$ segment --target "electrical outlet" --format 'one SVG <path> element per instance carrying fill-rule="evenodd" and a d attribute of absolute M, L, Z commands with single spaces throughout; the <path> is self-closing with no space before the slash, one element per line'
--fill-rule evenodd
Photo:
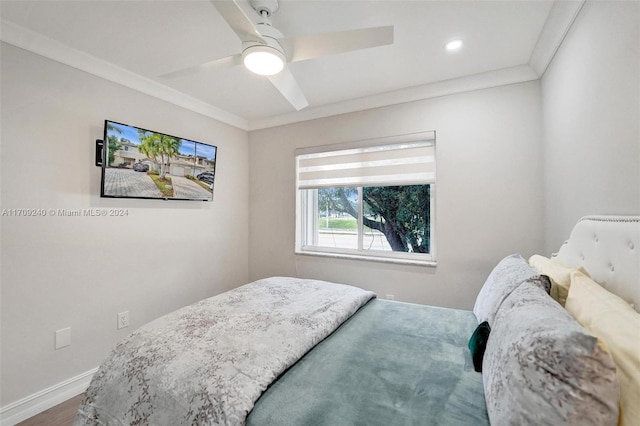
<path fill-rule="evenodd" d="M 129 326 L 129 311 L 123 311 L 125 312 L 118 313 L 117 316 L 117 329 L 121 329 L 125 328 Z"/>
<path fill-rule="evenodd" d="M 386 297 L 385 298 L 389 300 L 395 300 L 395 295 L 391 294 L 386 294 Z"/>

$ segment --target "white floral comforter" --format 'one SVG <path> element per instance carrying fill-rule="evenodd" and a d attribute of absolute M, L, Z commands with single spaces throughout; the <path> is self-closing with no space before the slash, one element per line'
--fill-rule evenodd
<path fill-rule="evenodd" d="M 312 280 L 277 277 L 257 281 L 173 312 L 138 329 L 118 344 L 101 366 L 93 379 L 75 420 L 75 425 L 241 425 L 263 391 L 282 373 L 353 314 L 376 294 L 355 287 Z"/>

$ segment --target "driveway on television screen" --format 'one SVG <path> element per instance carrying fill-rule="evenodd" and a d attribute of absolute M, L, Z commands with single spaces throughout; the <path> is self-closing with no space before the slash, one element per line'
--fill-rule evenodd
<path fill-rule="evenodd" d="M 196 175 L 197 179 L 201 181 L 209 184 L 213 184 L 214 182 L 214 173 L 212 172 L 203 172 L 203 173 Z"/>
<path fill-rule="evenodd" d="M 188 179 L 188 178 L 180 176 L 171 176 L 174 193 L 174 198 L 199 199 L 210 199 L 213 191 L 205 189 L 200 185 L 194 181 Z"/>
<path fill-rule="evenodd" d="M 138 173 L 131 169 L 107 168 L 105 172 L 104 194 L 108 196 L 129 197 L 138 197 L 163 198 L 163 195 L 151 178 L 145 173 Z"/>

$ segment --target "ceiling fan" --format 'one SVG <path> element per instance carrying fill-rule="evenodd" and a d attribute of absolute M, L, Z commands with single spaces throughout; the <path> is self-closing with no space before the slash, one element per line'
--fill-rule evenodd
<path fill-rule="evenodd" d="M 251 71 L 257 74 L 266 76 L 273 85 L 296 110 L 300 110 L 310 105 L 286 64 L 324 56 L 391 44 L 393 43 L 393 26 L 386 26 L 285 38 L 281 32 L 272 26 L 270 18 L 279 8 L 278 0 L 250 0 L 250 4 L 257 14 L 257 23 L 247 16 L 237 0 L 209 0 L 241 40 L 241 53 L 162 75 L 161 77 L 172 79 L 221 68 L 243 64 Z"/>

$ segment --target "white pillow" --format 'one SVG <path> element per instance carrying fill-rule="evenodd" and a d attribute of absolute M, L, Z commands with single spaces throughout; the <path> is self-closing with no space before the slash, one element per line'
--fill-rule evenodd
<path fill-rule="evenodd" d="M 511 292 L 524 282 L 534 278 L 539 278 L 540 274 L 526 262 L 526 260 L 519 254 L 513 254 L 501 260 L 494 268 L 485 282 L 478 295 L 474 306 L 473 311 L 479 323 L 486 321 L 492 326 L 496 314 L 501 304 Z"/>
<path fill-rule="evenodd" d="M 578 270 L 586 274 L 588 274 L 582 268 L 578 269 L 569 268 L 541 255 L 532 255 L 529 260 L 529 264 L 537 270 L 541 274 L 547 275 L 550 279 L 552 285 L 550 295 L 563 306 L 565 305 L 571 281 L 571 272 Z"/>
<path fill-rule="evenodd" d="M 640 315 L 625 301 L 607 290 L 580 272 L 572 272 L 571 277 L 571 284 L 565 308 L 591 333 L 603 341 L 616 364 L 618 381 L 620 385 L 620 419 L 619 426 L 640 425 Z"/>

